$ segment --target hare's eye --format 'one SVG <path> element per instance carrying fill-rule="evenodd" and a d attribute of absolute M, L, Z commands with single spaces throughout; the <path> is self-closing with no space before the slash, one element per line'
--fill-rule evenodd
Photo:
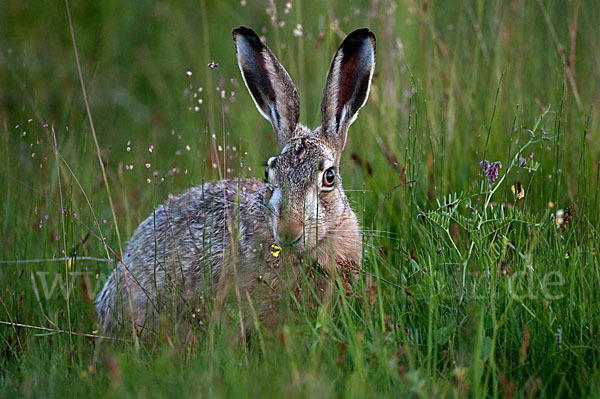
<path fill-rule="evenodd" d="M 323 185 L 327 187 L 329 187 L 333 186 L 335 178 L 335 173 L 333 169 L 334 168 L 328 168 L 323 175 Z"/>
<path fill-rule="evenodd" d="M 269 167 L 266 167 L 265 172 L 265 182 L 268 182 L 269 180 Z"/>

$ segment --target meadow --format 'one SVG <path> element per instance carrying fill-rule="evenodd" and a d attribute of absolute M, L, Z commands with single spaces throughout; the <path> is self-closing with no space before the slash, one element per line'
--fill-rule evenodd
<path fill-rule="evenodd" d="M 348 397 L 430 398 L 435 397 L 600 397 L 600 212 L 600 2 L 596 0 L 518 0 L 228 1 L 37 1 L 5 0 L 0 13 L 0 397 Z M 364 247 L 362 270 L 349 296 L 340 283 L 334 305 L 318 309 L 298 303 L 286 310 L 275 328 L 257 325 L 246 342 L 240 342 L 235 309 L 197 324 L 194 342 L 183 343 L 167 332 L 148 343 L 130 334 L 105 338 L 97 323 L 92 301 L 138 224 L 170 196 L 200 183 L 227 177 L 263 177 L 265 161 L 280 151 L 270 124 L 258 113 L 241 79 L 230 31 L 241 24 L 259 31 L 296 83 L 302 101 L 301 121 L 314 129 L 320 122 L 320 103 L 331 58 L 344 36 L 356 28 L 368 26 L 377 36 L 377 64 L 369 100 L 350 130 L 339 173 L 362 228 Z"/>

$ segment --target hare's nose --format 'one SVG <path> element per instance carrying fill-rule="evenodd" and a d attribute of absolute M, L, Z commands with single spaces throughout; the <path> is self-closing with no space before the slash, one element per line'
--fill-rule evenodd
<path fill-rule="evenodd" d="M 277 232 L 279 243 L 285 245 L 291 245 L 295 244 L 300 241 L 303 233 L 303 223 L 298 220 L 293 219 L 291 220 L 282 220 L 278 223 Z"/>

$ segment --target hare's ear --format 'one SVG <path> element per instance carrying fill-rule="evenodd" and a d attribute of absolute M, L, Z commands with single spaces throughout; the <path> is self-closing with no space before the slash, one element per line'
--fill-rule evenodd
<path fill-rule="evenodd" d="M 289 75 L 269 48 L 263 44 L 257 34 L 251 29 L 242 26 L 233 30 L 233 36 L 238 64 L 244 81 L 260 113 L 270 121 L 277 135 L 280 146 L 283 148 L 293 135 L 299 120 L 300 102 L 296 88 Z"/>
<path fill-rule="evenodd" d="M 348 128 L 355 120 L 361 107 L 365 104 L 369 93 L 372 77 L 375 67 L 375 36 L 368 28 L 356 30 L 347 36 L 334 56 L 331 65 L 328 75 L 321 105 L 322 119 L 321 134 L 341 153 L 345 145 Z"/>

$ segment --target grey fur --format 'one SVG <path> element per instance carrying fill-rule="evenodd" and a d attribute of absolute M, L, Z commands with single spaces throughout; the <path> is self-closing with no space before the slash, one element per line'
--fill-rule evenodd
<path fill-rule="evenodd" d="M 252 30 L 242 27 L 233 31 L 238 63 L 247 86 L 261 114 L 271 121 L 283 151 L 268 161 L 268 181 L 264 183 L 255 179 L 234 179 L 203 184 L 168 200 L 141 223 L 129 241 L 122 263 L 114 269 L 95 302 L 100 324 L 107 334 L 113 332 L 122 324 L 134 324 L 138 330 L 155 329 L 161 312 L 178 314 L 200 306 L 207 291 L 215 293 L 217 299 L 230 290 L 236 291 L 238 301 L 250 306 L 261 321 L 276 314 L 276 302 L 290 277 L 298 277 L 305 258 L 315 259 L 325 271 L 334 272 L 340 263 L 360 264 L 362 253 L 362 241 L 357 220 L 345 194 L 339 172 L 339 162 L 347 130 L 368 96 L 368 90 L 355 89 L 355 93 L 337 93 L 339 83 L 351 76 L 362 76 L 366 73 L 370 82 L 374 67 L 375 42 L 373 34 L 365 29 L 354 31 L 342 44 L 332 63 L 323 102 L 324 124 L 312 131 L 298 123 L 299 103 L 297 92 L 288 74 L 275 57 Z M 369 46 L 370 53 L 362 48 L 352 65 L 340 65 L 340 53 L 350 38 L 354 47 Z M 350 98 L 347 104 L 343 104 L 345 121 L 332 123 L 327 110 L 338 110 L 337 98 Z M 331 169 L 335 175 L 334 184 L 326 186 L 323 175 Z M 283 246 L 280 256 L 274 256 L 272 244 Z M 345 82 L 344 87 L 348 90 L 352 82 Z"/>

